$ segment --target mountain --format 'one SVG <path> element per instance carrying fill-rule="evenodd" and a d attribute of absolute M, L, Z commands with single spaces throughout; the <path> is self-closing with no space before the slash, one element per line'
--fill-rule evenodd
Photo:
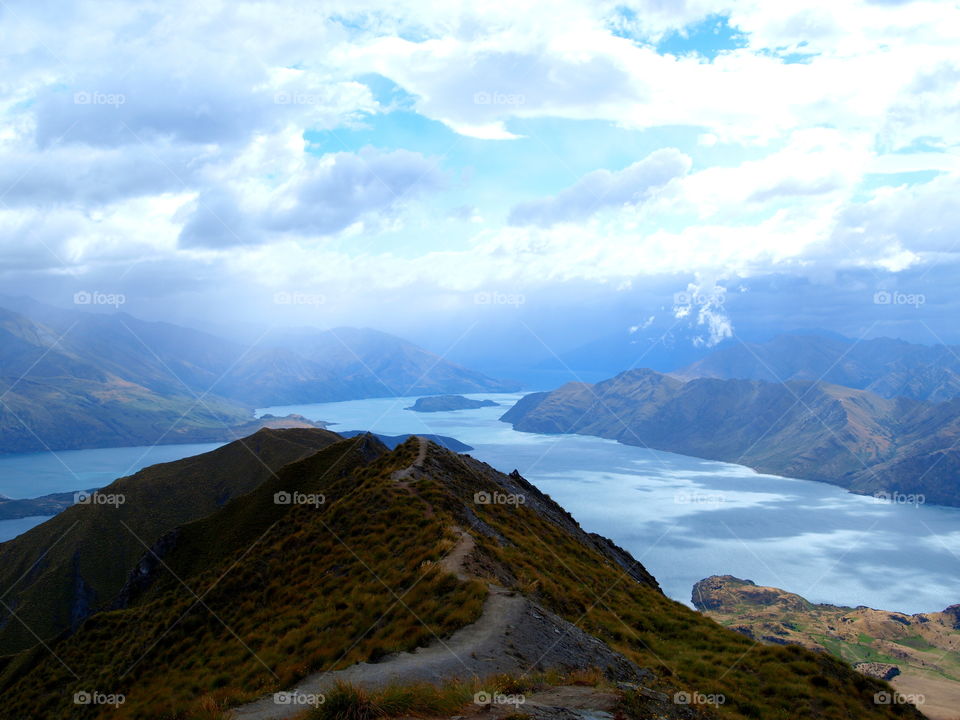
<path fill-rule="evenodd" d="M 77 625 L 90 614 L 109 606 L 146 550 L 165 533 L 182 524 L 211 514 L 230 500 L 257 487 L 281 467 L 341 440 L 337 435 L 321 429 L 263 430 L 247 438 L 238 440 L 206 454 L 145 468 L 134 475 L 119 479 L 99 492 L 90 503 L 73 505 L 51 519 L 0 546 L 0 583 L 7 591 L 0 613 L 0 656 L 35 644 L 35 634 L 48 638 Z M 102 505 L 98 500 L 119 499 Z"/>
<path fill-rule="evenodd" d="M 800 596 L 777 588 L 758 586 L 750 580 L 742 580 L 728 575 L 705 578 L 694 586 L 692 598 L 696 608 L 724 625 L 760 642 L 782 645 L 795 644 L 821 652 L 828 652 L 852 664 L 861 672 L 892 681 L 893 688 L 904 697 L 924 698 L 919 708 L 932 720 L 954 720 L 960 703 L 960 605 L 953 605 L 943 611 L 910 615 L 898 612 L 861 607 L 856 608 L 812 603 Z"/>
<path fill-rule="evenodd" d="M 901 397 L 885 398 L 871 392 L 823 383 L 800 381 L 775 383 L 753 380 L 694 379 L 687 382 L 649 370 L 634 370 L 596 384 L 570 383 L 552 392 L 531 394 L 523 398 L 501 418 L 520 431 L 597 435 L 633 445 L 750 466 L 758 471 L 832 483 L 860 492 L 895 498 L 905 495 L 922 495 L 921 501 L 960 506 L 960 487 L 955 478 L 960 466 L 960 400 L 932 405 Z"/>
<path fill-rule="evenodd" d="M 859 341 L 838 336 L 803 333 L 780 335 L 765 343 L 729 343 L 697 361 L 671 374 L 684 379 L 707 377 L 731 379 L 752 379 L 773 382 L 786 382 L 796 380 L 819 381 L 867 390 L 888 398 L 901 396 L 928 402 L 940 402 L 960 396 L 960 348 L 942 345 L 927 346 L 886 338 Z"/>
<path fill-rule="evenodd" d="M 14 310 L 0 308 L 0 453 L 162 443 L 166 444 L 228 440 L 239 435 L 229 429 L 252 420 L 251 407 L 411 394 L 512 390 L 517 386 L 496 380 L 452 363 L 400 339 L 374 330 L 348 328 L 275 334 L 250 347 L 168 323 L 143 321 L 124 313 L 100 314 L 54 308 L 23 299 L 0 299 Z"/>
<path fill-rule="evenodd" d="M 142 553 L 108 610 L 88 617 L 75 627 L 0 662 L 0 718 L 223 718 L 235 706 L 238 718 L 293 718 L 305 710 L 319 718 L 467 715 L 483 702 L 494 719 L 502 720 L 530 695 L 530 717 L 581 717 L 605 694 L 604 712 L 633 720 L 652 718 L 920 718 L 911 706 L 876 705 L 874 696 L 890 689 L 883 681 L 861 676 L 839 660 L 797 647 L 763 647 L 666 597 L 644 567 L 610 541 L 582 530 L 572 517 L 515 472 L 508 475 L 415 437 L 391 452 L 369 435 L 335 443 L 286 465 L 209 514 L 171 529 Z M 562 698 L 591 701 L 556 713 Z M 73 586 L 69 576 L 48 588 L 51 595 Z M 322 697 L 327 701 L 314 712 L 299 702 Z M 103 551 L 90 555 L 105 567 L 115 561 Z M 93 697 L 113 698 L 117 707 L 89 702 Z M 298 431 L 276 431 L 271 439 L 281 440 Z M 125 522 L 142 523 L 133 512 Z"/>
<path fill-rule="evenodd" d="M 351 399 L 445 393 L 506 392 L 519 389 L 515 383 L 496 380 L 448 361 L 400 338 L 371 329 L 338 328 L 325 331 L 308 330 L 272 334 L 264 341 L 268 347 L 250 353 L 225 375 L 216 390 L 228 397 L 255 405 L 327 402 Z"/>
<path fill-rule="evenodd" d="M 250 412 L 238 405 L 217 397 L 207 397 L 201 401 L 186 388 L 166 386 L 143 373 L 137 376 L 127 372 L 116 373 L 121 352 L 118 345 L 115 352 L 109 348 L 67 341 L 62 332 L 16 313 L 0 309 L 0 452 L 16 452 L 93 447 L 104 444 L 123 445 L 217 441 L 225 438 L 230 427 L 250 421 Z"/>
<path fill-rule="evenodd" d="M 707 356 L 710 350 L 704 343 L 696 341 L 698 337 L 697 328 L 674 327 L 675 323 L 665 324 L 662 320 L 645 327 L 639 326 L 624 329 L 592 340 L 569 350 L 553 354 L 536 365 L 537 369 L 559 373 L 565 371 L 584 381 L 592 376 L 607 377 L 622 371 L 639 367 L 652 368 L 662 372 L 671 371 L 699 360 Z"/>

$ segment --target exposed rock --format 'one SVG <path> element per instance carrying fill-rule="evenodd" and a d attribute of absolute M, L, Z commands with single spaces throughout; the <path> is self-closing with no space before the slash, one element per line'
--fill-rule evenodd
<path fill-rule="evenodd" d="M 883 680 L 890 680 L 901 674 L 900 668 L 892 664 L 873 662 L 854 663 L 853 668 L 867 676 Z"/>

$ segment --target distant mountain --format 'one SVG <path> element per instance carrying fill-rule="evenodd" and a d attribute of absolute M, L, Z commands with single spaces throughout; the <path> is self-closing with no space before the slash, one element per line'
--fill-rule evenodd
<path fill-rule="evenodd" d="M 248 409 L 213 395 L 200 401 L 184 386 L 159 381 L 159 373 L 121 371 L 122 341 L 109 347 L 63 337 L 63 332 L 12 312 L 0 309 L 0 453 L 95 447 L 102 444 L 127 445 L 216 441 L 227 438 L 228 428 L 250 421 Z M 130 335 L 124 331 L 116 333 L 121 341 Z"/>
<path fill-rule="evenodd" d="M 123 313 L 99 314 L 54 308 L 23 299 L 1 299 L 16 309 L 0 309 L 0 453 L 146 444 L 218 441 L 238 436 L 226 429 L 251 421 L 253 407 L 414 394 L 513 390 L 516 386 L 461 367 L 398 338 L 372 330 L 346 328 L 275 335 L 250 348 L 197 331 L 167 323 L 142 321 Z"/>
<path fill-rule="evenodd" d="M 648 327 L 627 328 L 588 342 L 580 346 L 551 357 L 538 364 L 539 369 L 558 372 L 568 370 L 585 378 L 597 372 L 607 376 L 633 368 L 650 368 L 663 372 L 667 372 L 696 361 L 708 355 L 712 348 L 694 342 L 697 332 L 686 328 L 664 327 L 662 323 Z"/>
<path fill-rule="evenodd" d="M 226 374 L 216 391 L 224 395 L 257 406 L 346 400 L 351 399 L 445 393 L 506 392 L 518 389 L 517 383 L 497 380 L 448 361 L 400 338 L 371 329 L 337 328 L 331 330 L 276 333 L 266 338 L 264 349 L 254 349 Z"/>
<path fill-rule="evenodd" d="M 685 379 L 703 377 L 764 380 L 770 382 L 783 382 L 795 380 L 820 381 L 868 390 L 884 397 L 906 397 L 931 402 L 940 402 L 960 396 L 960 347 L 919 345 L 887 338 L 858 341 L 838 336 L 805 333 L 780 335 L 765 343 L 730 343 L 672 374 Z"/>
<path fill-rule="evenodd" d="M 956 479 L 960 466 L 960 399 L 933 406 L 903 397 L 885 398 L 868 391 L 821 383 L 795 381 L 784 384 L 750 380 L 700 379 L 685 381 L 649 370 L 635 370 L 596 384 L 571 383 L 551 392 L 527 395 L 501 418 L 520 431 L 587 434 L 616 439 L 624 443 L 722 461 L 740 463 L 764 472 L 832 483 L 866 494 L 923 494 L 926 502 L 960 506 L 960 484 Z"/>
<path fill-rule="evenodd" d="M 152 504 L 135 502 L 122 517 L 98 512 L 91 505 L 67 512 L 76 532 L 109 525 L 97 541 L 74 542 L 62 527 L 67 571 L 47 580 L 42 568 L 21 577 L 27 587 L 45 582 L 49 596 L 82 592 L 93 578 L 131 569 L 107 611 L 91 615 L 56 636 L 41 632 L 44 643 L 0 660 L 0 716 L 7 718 L 222 718 L 238 705 L 237 718 L 293 718 L 312 711 L 277 692 L 294 692 L 298 699 L 328 693 L 320 717 L 410 716 L 411 703 L 428 694 L 425 684 L 442 686 L 443 705 L 413 715 L 440 717 L 476 714 L 475 693 L 530 694 L 531 717 L 718 718 L 785 718 L 831 720 L 922 717 L 910 706 L 876 705 L 874 695 L 890 689 L 885 682 L 859 676 L 838 659 L 797 648 L 762 647 L 663 595 L 643 566 L 607 539 L 585 532 L 568 513 L 515 472 L 505 475 L 484 464 L 415 438 L 390 452 L 368 435 L 326 446 L 246 484 L 253 489 L 219 505 L 216 484 L 196 485 L 192 472 L 168 477 L 167 490 L 189 493 L 212 512 L 144 542 L 138 562 L 119 562 L 107 540 L 130 533 L 123 527 L 159 529 Z M 265 445 L 323 435 L 318 431 L 275 431 L 261 437 Z M 124 698 L 116 707 L 74 700 L 96 693 Z M 194 461 L 226 480 L 227 470 L 209 454 Z M 518 714 L 515 704 L 489 709 L 495 719 Z M 245 462 L 230 468 L 235 478 L 254 466 Z M 579 711 L 556 710 L 563 696 Z M 603 716 L 591 703 L 605 695 Z M 32 603 L 12 603 L 26 614 Z M 68 562 L 79 550 L 82 561 Z"/>

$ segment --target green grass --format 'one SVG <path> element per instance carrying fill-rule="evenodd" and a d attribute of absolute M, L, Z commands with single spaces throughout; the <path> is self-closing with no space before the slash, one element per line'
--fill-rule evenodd
<path fill-rule="evenodd" d="M 726 697 L 716 715 L 739 720 L 847 720 L 863 718 L 911 717 L 903 706 L 874 706 L 873 694 L 889 686 L 858 674 L 837 659 L 798 648 L 759 645 L 626 576 L 623 570 L 570 533 L 525 506 L 474 505 L 474 492 L 498 489 L 480 466 L 469 467 L 452 455 L 436 451 L 431 459 L 444 465 L 439 473 L 404 490 L 389 479 L 392 472 L 412 462 L 418 448 L 413 441 L 367 466 L 358 455 L 340 459 L 334 448 L 287 468 L 275 479 L 205 520 L 186 526 L 168 562 L 193 592 L 167 573 L 130 608 L 89 618 L 78 633 L 51 644 L 58 657 L 81 677 L 77 680 L 42 647 L 13 660 L 0 677 L 0 705 L 10 717 L 108 717 L 123 720 L 181 720 L 204 717 L 215 720 L 222 709 L 269 692 L 286 689 L 311 672 L 341 668 L 391 652 L 409 650 L 449 634 L 478 618 L 487 592 L 482 582 L 461 582 L 435 565 L 452 544 L 451 525 L 469 528 L 475 516 L 494 533 L 473 533 L 479 553 L 512 585 L 658 675 L 663 687 Z M 461 690 L 393 689 L 369 697 L 344 687 L 319 710 L 324 720 L 370 720 L 390 714 L 429 714 L 459 698 Z M 70 703 L 74 691 L 91 688 L 127 694 L 127 704 L 108 714 Z M 278 487 L 324 492 L 328 502 L 319 507 L 274 507 L 271 494 Z M 545 679 L 524 674 L 496 681 L 505 691 L 522 692 Z"/>

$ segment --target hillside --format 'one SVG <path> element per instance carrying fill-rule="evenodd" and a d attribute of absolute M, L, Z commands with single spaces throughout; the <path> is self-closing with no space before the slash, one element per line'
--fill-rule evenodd
<path fill-rule="evenodd" d="M 290 403 L 309 403 L 408 394 L 513 390 L 515 386 L 464 368 L 396 337 L 368 329 L 340 328 L 335 330 L 274 334 L 250 347 L 169 323 L 143 321 L 123 313 L 100 314 L 58 309 L 21 299 L 0 298 L 0 453 L 120 446 L 222 441 L 245 434 L 231 429 L 251 421 L 251 408 Z"/>
<path fill-rule="evenodd" d="M 527 395 L 501 417 L 519 431 L 596 435 L 650 448 L 746 465 L 763 472 L 832 483 L 866 494 L 923 494 L 926 502 L 960 505 L 960 487 L 955 480 L 960 460 L 955 444 L 960 436 L 960 401 L 931 405 L 904 398 L 885 398 L 870 392 L 830 384 L 796 381 L 784 384 L 750 380 L 695 379 L 687 382 L 649 370 L 634 370 L 596 384 L 571 383 L 551 392 Z"/>
<path fill-rule="evenodd" d="M 328 670 L 372 692 L 380 682 L 426 674 L 427 682 L 443 683 L 516 668 L 515 680 L 491 679 L 505 692 L 524 692 L 541 672 L 583 673 L 596 666 L 624 684 L 612 692 L 624 717 L 822 719 L 920 717 L 910 706 L 875 705 L 873 695 L 888 688 L 883 682 L 861 676 L 842 662 L 798 648 L 762 647 L 662 595 L 654 579 L 627 553 L 601 537 L 584 532 L 570 515 L 517 474 L 504 475 L 484 464 L 415 438 L 390 452 L 366 435 L 332 445 L 286 466 L 212 514 L 177 528 L 147 553 L 116 599 L 114 610 L 89 617 L 72 633 L 66 633 L 0 664 L 0 714 L 4 717 L 223 718 L 222 708 L 244 705 L 240 717 L 293 717 L 300 709 L 277 704 L 272 693 L 297 687 L 317 693 Z M 126 701 L 117 707 L 72 704 L 75 692 L 121 693 Z M 412 692 L 392 690 L 392 707 L 409 707 Z M 688 706 L 684 698 L 721 697 L 722 704 Z M 347 703 L 345 691 L 332 688 L 329 702 Z M 460 657 L 448 648 L 490 648 Z M 277 503 L 278 494 L 305 502 Z"/>
<path fill-rule="evenodd" d="M 47 638 L 78 625 L 87 616 L 110 605 L 145 551 L 144 545 L 152 546 L 163 534 L 184 523 L 207 516 L 230 500 L 255 488 L 279 468 L 340 440 L 338 435 L 319 429 L 265 430 L 205 454 L 146 468 L 131 476 L 119 479 L 99 492 L 101 498 L 122 497 L 122 503 L 75 505 L 11 541 L 0 544 L 0 583 L 6 590 L 5 607 L 0 608 L 0 655 L 28 648 L 36 642 L 35 634 Z"/>
<path fill-rule="evenodd" d="M 960 349 L 943 345 L 927 346 L 886 338 L 857 341 L 839 336 L 804 333 L 777 336 L 765 343 L 729 343 L 672 374 L 683 379 L 699 378 L 750 379 L 771 382 L 804 381 L 818 381 L 867 390 L 886 398 L 901 397 L 936 403 L 960 396 Z"/>
<path fill-rule="evenodd" d="M 753 582 L 728 576 L 713 576 L 694 585 L 692 600 L 697 609 L 726 626 L 761 642 L 779 644 L 795 644 L 815 650 L 828 652 L 852 664 L 864 673 L 892 677 L 893 688 L 905 695 L 925 698 L 918 707 L 933 720 L 955 720 L 960 703 L 960 606 L 953 605 L 942 612 L 913 615 L 864 607 L 855 608 L 811 603 L 800 596 L 777 588 L 756 586 Z"/>

